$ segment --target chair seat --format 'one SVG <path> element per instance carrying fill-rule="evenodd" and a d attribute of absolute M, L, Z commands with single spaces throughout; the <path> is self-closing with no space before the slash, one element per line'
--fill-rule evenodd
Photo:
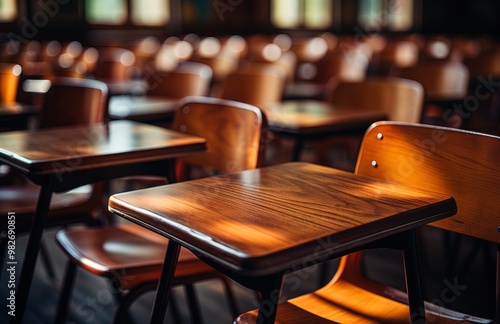
<path fill-rule="evenodd" d="M 279 305 L 276 323 L 308 323 L 315 324 L 338 323 L 410 323 L 410 317 L 408 305 L 383 296 L 395 295 L 396 299 L 407 295 L 396 289 L 387 288 L 385 292 L 373 292 L 362 288 L 346 280 L 340 279 L 332 285 L 328 285 L 312 293 L 301 296 Z M 426 303 L 426 318 L 428 322 L 441 323 L 493 323 L 490 321 L 466 315 Z M 236 323 L 241 324 L 256 323 L 257 309 L 243 314 L 237 318 Z"/>
<path fill-rule="evenodd" d="M 150 231 L 133 224 L 125 224 L 110 227 L 98 228 L 83 228 L 75 227 L 59 231 L 56 236 L 57 241 L 75 264 L 97 275 L 103 276 L 114 277 L 118 280 L 121 288 L 125 290 L 145 282 L 159 280 L 168 242 L 167 239 Z M 216 271 L 201 261 L 187 249 L 181 248 L 178 265 L 176 269 L 175 280 L 179 283 L 183 278 L 211 274 Z"/>
<path fill-rule="evenodd" d="M 31 225 L 33 215 L 36 209 L 36 205 L 40 191 L 40 187 L 26 181 L 26 183 L 0 186 L 0 213 L 5 214 L 12 211 L 16 211 L 16 227 L 21 228 L 27 227 Z M 70 214 L 71 219 L 77 221 L 76 218 L 80 219 L 78 215 L 82 215 L 81 220 L 88 220 L 88 213 L 85 215 L 89 208 L 83 208 L 92 196 L 94 188 L 90 185 L 85 185 L 64 193 L 53 194 L 50 207 L 50 213 L 47 221 L 47 225 L 56 225 L 65 218 L 67 221 Z M 59 212 L 64 210 L 64 214 Z"/>

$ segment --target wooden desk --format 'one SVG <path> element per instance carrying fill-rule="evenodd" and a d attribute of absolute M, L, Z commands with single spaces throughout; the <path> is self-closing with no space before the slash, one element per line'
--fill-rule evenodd
<path fill-rule="evenodd" d="M 419 278 L 414 228 L 456 214 L 455 200 L 448 196 L 353 174 L 309 163 L 293 162 L 275 166 L 114 195 L 110 198 L 109 207 L 111 211 L 170 239 L 153 311 L 151 322 L 162 324 L 180 244 L 189 249 L 210 265 L 247 287 L 261 292 L 263 296 L 259 312 L 263 323 L 273 323 L 282 282 L 284 274 L 356 251 L 371 247 L 397 246 L 405 251 L 405 266 L 411 314 L 420 314 L 419 309 L 423 304 Z"/>
<path fill-rule="evenodd" d="M 270 130 L 277 134 L 293 138 L 295 142 L 292 159 L 294 161 L 298 161 L 304 142 L 309 139 L 320 138 L 342 134 L 362 134 L 374 122 L 387 119 L 386 113 L 378 112 L 357 111 L 348 107 L 335 107 L 323 101 L 307 100 L 290 100 L 264 107 L 259 107 L 266 113 Z M 158 98 L 117 96 L 110 99 L 110 118 L 115 119 L 125 119 L 146 122 L 154 124 L 167 121 L 173 116 L 176 106 L 173 101 Z"/>
<path fill-rule="evenodd" d="M 312 82 L 301 81 L 285 85 L 284 95 L 283 96 L 285 100 L 321 100 L 325 98 L 327 88 L 326 85 Z"/>
<path fill-rule="evenodd" d="M 12 322 L 21 323 L 32 279 L 45 221 L 53 192 L 62 192 L 86 184 L 125 176 L 141 174 L 151 174 L 173 177 L 173 168 L 169 166 L 172 158 L 205 151 L 205 139 L 157 127 L 128 121 L 112 121 L 108 125 L 98 124 L 87 126 L 54 128 L 35 131 L 20 131 L 0 133 L 0 161 L 20 170 L 32 181 L 41 186 L 37 207 L 30 233 L 23 267 L 20 275 L 17 279 L 16 316 L 11 318 Z"/>
<path fill-rule="evenodd" d="M 109 90 L 108 96 L 110 97 L 114 96 L 127 95 L 144 95 L 148 86 L 144 80 L 133 80 L 119 81 L 103 79 L 97 79 L 103 82 L 108 86 L 108 92 Z"/>
<path fill-rule="evenodd" d="M 263 108 L 267 116 L 270 129 L 275 133 L 290 137 L 295 140 L 295 145 L 292 158 L 293 162 L 298 160 L 305 140 L 316 138 L 322 138 L 342 134 L 362 134 L 374 122 L 387 119 L 387 114 L 383 112 L 359 111 L 354 107 L 335 107 L 326 102 L 311 100 L 290 100 Z"/>
<path fill-rule="evenodd" d="M 122 119 L 153 123 L 171 121 L 176 110 L 178 100 L 174 99 L 167 99 L 158 97 L 138 96 L 114 96 L 110 98 L 109 105 L 109 115 L 111 119 Z"/>

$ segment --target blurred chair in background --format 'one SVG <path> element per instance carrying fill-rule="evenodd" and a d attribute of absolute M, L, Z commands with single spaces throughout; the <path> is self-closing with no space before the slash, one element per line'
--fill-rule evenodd
<path fill-rule="evenodd" d="M 400 77 L 417 81 L 423 85 L 425 91 L 424 108 L 422 122 L 439 125 L 460 128 L 462 121 L 462 117 L 459 112 L 455 112 L 455 106 L 463 103 L 468 94 L 469 74 L 468 68 L 462 63 L 443 60 L 437 60 L 420 63 L 416 66 L 401 69 Z"/>
<path fill-rule="evenodd" d="M 387 119 L 392 121 L 413 122 L 420 122 L 421 118 L 424 98 L 424 90 L 421 84 L 416 81 L 392 77 L 372 77 L 364 81 L 331 83 L 327 95 L 326 101 L 330 102 L 336 109 L 350 109 L 358 111 L 375 111 L 387 113 Z M 316 156 L 314 158 L 317 163 L 326 164 L 335 159 L 335 153 L 330 152 L 332 148 L 340 149 L 342 153 L 346 155 L 347 164 L 345 168 L 348 170 L 353 171 L 354 166 L 362 138 L 362 134 L 357 135 L 339 136 L 311 143 L 311 148 Z M 332 153 L 334 156 L 330 157 Z"/>

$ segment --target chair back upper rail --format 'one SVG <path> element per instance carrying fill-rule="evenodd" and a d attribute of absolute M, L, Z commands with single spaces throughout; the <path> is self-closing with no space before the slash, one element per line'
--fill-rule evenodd
<path fill-rule="evenodd" d="M 433 223 L 434 226 L 451 231 L 500 244 L 500 235 L 498 231 L 500 224 L 500 201 L 498 192 L 500 188 L 500 137 L 453 129 L 413 124 L 378 122 L 367 131 L 361 148 L 356 168 L 356 173 L 448 194 L 456 198 L 458 213 L 453 217 Z"/>

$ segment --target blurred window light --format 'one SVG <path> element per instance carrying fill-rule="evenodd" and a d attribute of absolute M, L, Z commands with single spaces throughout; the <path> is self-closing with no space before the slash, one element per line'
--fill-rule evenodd
<path fill-rule="evenodd" d="M 271 21 L 276 27 L 283 28 L 302 28 L 317 29 L 330 27 L 332 23 L 332 0 L 273 0 L 271 4 Z"/>
<path fill-rule="evenodd" d="M 164 25 L 169 21 L 170 17 L 170 0 L 133 0 L 131 3 L 131 18 L 133 23 L 137 25 L 152 26 L 160 26 Z"/>
<path fill-rule="evenodd" d="M 272 23 L 278 27 L 284 28 L 288 28 L 299 27 L 301 18 L 300 15 L 300 9 L 301 0 L 274 0 L 272 3 L 271 13 L 271 17 Z"/>
<path fill-rule="evenodd" d="M 11 22 L 15 20 L 17 15 L 17 11 L 16 2 L 15 0 L 1 0 L 0 3 L 0 22 Z"/>
<path fill-rule="evenodd" d="M 304 0 L 304 23 L 305 27 L 312 28 L 324 28 L 330 26 L 332 22 L 332 13 L 331 0 Z"/>
<path fill-rule="evenodd" d="M 373 31 L 377 31 L 381 29 L 384 24 L 383 21 L 383 0 L 360 0 L 358 6 L 358 23 L 361 24 L 363 29 Z"/>
<path fill-rule="evenodd" d="M 127 19 L 127 0 L 87 0 L 85 3 L 85 15 L 87 22 L 92 24 L 115 25 L 119 25 L 125 23 Z"/>
<path fill-rule="evenodd" d="M 392 31 L 403 31 L 410 30 L 413 25 L 413 0 L 392 0 L 388 2 L 388 29 Z"/>
<path fill-rule="evenodd" d="M 412 29 L 414 22 L 414 0 L 359 0 L 358 7 L 358 22 L 365 31 L 376 32 L 386 29 L 392 31 L 406 31 Z"/>

